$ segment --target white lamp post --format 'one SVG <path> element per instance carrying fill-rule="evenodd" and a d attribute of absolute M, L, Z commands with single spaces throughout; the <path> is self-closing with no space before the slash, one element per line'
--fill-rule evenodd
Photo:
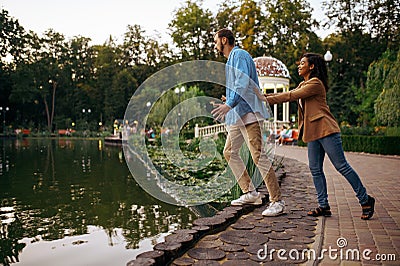
<path fill-rule="evenodd" d="M 2 106 L 1 108 L 0 106 L 0 111 L 3 112 L 3 136 L 5 133 L 5 114 L 8 110 L 9 112 L 9 107 L 5 107 L 4 111 Z"/>
<path fill-rule="evenodd" d="M 329 78 L 329 62 L 332 61 L 333 56 L 331 52 L 329 50 L 325 53 L 324 58 L 325 62 L 326 60 L 327 66 L 327 75 Z"/>
<path fill-rule="evenodd" d="M 324 56 L 324 60 L 329 64 L 329 63 L 332 59 L 333 57 L 332 53 L 328 50 L 325 54 Z"/>
<path fill-rule="evenodd" d="M 88 117 L 86 117 L 85 118 L 85 113 L 87 113 L 87 116 L 89 116 L 90 112 L 91 114 L 91 110 L 90 108 L 88 109 L 83 108 L 82 110 L 84 121 L 85 119 L 86 128 L 88 125 Z"/>
<path fill-rule="evenodd" d="M 175 88 L 174 92 L 178 95 L 178 104 L 180 104 L 181 98 L 180 100 L 181 94 L 182 93 L 186 92 L 185 91 L 185 87 L 183 86 L 179 88 L 177 88 L 179 87 Z M 179 105 L 178 116 L 178 129 L 180 128 L 181 120 L 180 122 L 181 110 Z"/>

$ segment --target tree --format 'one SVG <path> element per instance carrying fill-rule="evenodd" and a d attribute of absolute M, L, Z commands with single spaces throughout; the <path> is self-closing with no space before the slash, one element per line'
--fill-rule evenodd
<path fill-rule="evenodd" d="M 56 92 L 58 88 L 66 83 L 65 67 L 66 57 L 66 45 L 64 36 L 50 29 L 44 35 L 41 39 L 35 34 L 31 33 L 30 40 L 32 47 L 26 62 L 17 67 L 14 76 L 14 88 L 9 98 L 17 104 L 22 104 L 26 103 L 35 104 L 43 104 L 41 110 L 46 118 L 48 132 L 52 132 L 55 113 L 56 101 Z"/>
<path fill-rule="evenodd" d="M 265 44 L 269 53 L 285 54 L 284 53 L 289 46 L 298 46 L 300 40 L 304 37 L 308 39 L 312 32 L 312 27 L 319 25 L 316 20 L 312 18 L 310 4 L 303 0 L 297 0 L 293 1 L 285 0 L 272 0 L 266 2 L 266 8 L 267 12 L 265 22 L 267 34 Z M 305 51 L 307 47 L 300 47 Z"/>
<path fill-rule="evenodd" d="M 16 19 L 10 17 L 8 12 L 0 7 L 0 106 L 6 106 L 10 108 L 10 113 L 6 115 L 10 119 L 15 119 L 15 107 L 10 104 L 9 98 L 12 92 L 12 81 L 11 77 L 17 63 L 24 60 L 24 49 L 26 46 L 26 32 Z"/>
<path fill-rule="evenodd" d="M 331 0 L 323 2 L 327 10 L 326 14 L 329 19 L 327 23 L 328 26 L 336 26 L 342 32 L 351 32 L 358 30 L 369 34 L 374 38 L 378 39 L 380 43 L 384 44 L 385 48 L 397 49 L 399 41 L 400 23 L 400 2 L 393 0 Z"/>
<path fill-rule="evenodd" d="M 326 9 L 326 13 L 325 13 L 328 18 L 327 26 L 331 27 L 332 26 L 339 28 L 341 32 L 350 32 L 354 30 L 358 30 L 367 31 L 368 9 L 369 4 L 370 0 L 331 0 L 323 2 L 323 4 Z"/>
<path fill-rule="evenodd" d="M 237 29 L 237 26 L 240 22 L 236 16 L 238 8 L 239 7 L 238 0 L 232 0 L 234 1 L 224 2 L 224 1 L 220 3 L 218 13 L 217 11 L 216 18 L 216 25 L 217 29 L 228 28 L 234 30 L 232 29 Z"/>
<path fill-rule="evenodd" d="M 180 59 L 184 61 L 189 60 L 212 59 L 214 54 L 212 29 L 214 28 L 214 20 L 212 14 L 209 10 L 204 10 L 193 0 L 187 0 L 185 5 L 178 9 L 175 14 L 173 20 L 169 24 L 169 28 L 171 31 L 171 37 L 176 46 L 180 51 Z M 203 1 L 197 1 L 201 4 Z"/>
<path fill-rule="evenodd" d="M 63 126 L 64 127 L 70 127 L 72 122 L 76 123 L 79 118 L 78 114 L 81 114 L 82 109 L 91 109 L 91 117 L 99 117 L 102 110 L 98 103 L 103 101 L 94 97 L 96 95 L 95 80 L 95 67 L 94 63 L 96 55 L 94 49 L 89 45 L 90 39 L 76 35 L 67 45 L 67 58 L 65 68 L 66 81 L 65 88 L 58 94 L 59 102 L 58 106 L 59 114 L 58 119 Z"/>
<path fill-rule="evenodd" d="M 348 32 L 333 34 L 324 40 L 325 45 L 329 47 L 334 59 L 329 65 L 332 89 L 328 93 L 328 101 L 331 107 L 333 114 L 338 118 L 339 122 L 344 121 L 352 125 L 358 122 L 366 125 L 367 123 L 363 118 L 359 117 L 359 111 L 356 107 L 361 103 L 357 98 L 362 99 L 365 92 L 366 73 L 369 65 L 380 56 L 380 52 L 376 40 L 371 38 L 370 34 L 362 33 L 359 29 L 352 32 Z"/>
<path fill-rule="evenodd" d="M 235 32 L 239 36 L 238 41 L 244 49 L 250 53 L 254 57 L 258 56 L 263 55 L 264 51 L 261 47 L 262 41 L 265 37 L 265 33 L 262 22 L 264 19 L 261 10 L 261 4 L 260 4 L 253 0 L 243 0 L 238 10 L 235 15 L 237 20 L 241 22 L 236 25 Z"/>
<path fill-rule="evenodd" d="M 140 25 L 128 25 L 128 31 L 124 35 L 124 40 L 121 48 L 123 52 L 123 62 L 125 66 L 132 66 L 142 64 L 144 63 L 146 56 L 146 41 L 144 35 L 145 31 L 141 29 Z"/>
<path fill-rule="evenodd" d="M 396 14 L 399 4 L 392 3 L 391 0 L 374 1 L 368 0 L 331 0 L 323 3 L 327 9 L 326 14 L 329 19 L 328 24 L 338 28 L 338 32 L 329 36 L 325 42 L 333 53 L 335 59 L 332 63 L 331 71 L 333 79 L 333 86 L 341 91 L 331 91 L 327 98 L 339 109 L 332 108 L 333 113 L 342 113 L 338 120 L 347 122 L 351 124 L 358 123 L 365 126 L 372 123 L 371 118 L 372 116 L 366 113 L 371 111 L 372 103 L 364 97 L 368 92 L 365 86 L 367 78 L 367 69 L 372 62 L 378 59 L 381 55 L 389 46 L 389 39 L 393 41 L 397 39 L 392 36 L 394 32 L 398 32 L 398 19 L 393 19 L 393 25 L 386 23 L 384 17 L 398 17 L 398 11 L 396 15 L 387 13 L 380 17 L 373 8 L 374 7 L 383 12 L 387 12 L 381 6 L 392 6 L 394 14 Z M 376 32 L 380 24 L 382 27 L 382 32 Z M 343 112 L 338 109 L 345 110 L 349 110 L 352 112 Z M 368 106 L 369 111 L 364 110 Z M 400 46 L 397 44 L 396 49 Z"/>
<path fill-rule="evenodd" d="M 377 63 L 376 71 L 376 75 L 379 75 L 376 80 L 380 82 L 375 82 L 371 78 L 371 87 L 377 86 L 378 87 L 383 87 L 380 93 L 375 102 L 374 108 L 375 110 L 375 116 L 376 120 L 379 125 L 395 126 L 396 127 L 400 126 L 400 52 L 397 52 L 397 55 L 392 52 L 385 52 L 384 58 Z"/>
<path fill-rule="evenodd" d="M 313 31 L 313 27 L 316 27 L 320 24 L 313 18 L 311 13 L 312 9 L 307 1 L 301 0 L 289 1 L 291 0 L 270 0 L 265 3 L 266 7 L 266 11 L 264 23 L 265 27 L 266 35 L 263 41 L 265 48 L 265 53 L 274 57 L 282 61 L 288 68 L 295 85 L 300 82 L 300 78 L 297 74 L 297 62 L 305 51 L 318 52 L 322 52 L 322 43 Z"/>
<path fill-rule="evenodd" d="M 93 96 L 96 100 L 99 109 L 104 111 L 104 120 L 111 123 L 117 118 L 121 118 L 124 113 L 116 113 L 124 103 L 119 101 L 113 94 L 118 92 L 115 87 L 114 79 L 123 68 L 122 61 L 122 51 L 114 42 L 111 37 L 109 42 L 104 45 L 94 47 L 95 51 L 97 55 L 95 59 L 95 93 Z"/>
<path fill-rule="evenodd" d="M 381 41 L 390 49 L 398 49 L 400 41 L 400 2 L 393 0 L 370 0 L 368 8 L 369 21 L 371 34 Z"/>
<path fill-rule="evenodd" d="M 65 59 L 66 49 L 65 37 L 61 34 L 50 30 L 45 33 L 44 38 L 41 39 L 43 51 L 41 61 L 42 62 L 41 66 L 46 70 L 47 78 L 45 77 L 39 81 L 39 92 L 44 104 L 47 121 L 47 127 L 49 132 L 53 132 L 53 124 L 56 102 L 56 91 L 60 85 L 65 84 L 66 79 L 64 70 L 66 58 Z"/>
<path fill-rule="evenodd" d="M 359 119 L 363 126 L 373 125 L 375 113 L 374 112 L 374 104 L 378 97 L 384 89 L 384 83 L 387 79 L 388 75 L 391 70 L 396 59 L 396 53 L 388 51 L 382 55 L 381 59 L 378 60 L 371 63 L 368 69 L 366 85 L 364 90 L 355 95 L 360 104 L 353 107 L 353 108 L 359 115 Z"/>
<path fill-rule="evenodd" d="M 26 33 L 23 27 L 19 23 L 15 18 L 10 17 L 7 10 L 1 9 L 0 12 L 0 50 L 1 64 L 5 64 L 6 57 L 12 57 L 6 59 L 15 63 L 22 60 L 22 56 L 24 53 L 24 49 L 26 45 Z"/>

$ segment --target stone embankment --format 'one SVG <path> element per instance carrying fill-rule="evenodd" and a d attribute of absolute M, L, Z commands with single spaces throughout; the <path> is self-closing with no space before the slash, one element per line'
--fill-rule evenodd
<path fill-rule="evenodd" d="M 264 185 L 257 190 L 263 195 L 263 205 L 258 207 L 248 205 L 239 207 L 230 206 L 220 211 L 212 217 L 197 218 L 191 228 L 178 230 L 166 237 L 164 242 L 154 245 L 153 250 L 139 254 L 136 259 L 128 262 L 126 266 L 145 265 L 232 265 L 238 266 L 243 265 L 249 266 L 254 265 L 281 263 L 297 264 L 306 262 L 313 258 L 310 252 L 313 248 L 316 236 L 318 218 L 305 216 L 307 211 L 315 206 L 315 191 L 307 165 L 292 159 L 285 159 L 283 171 L 278 173 L 284 199 L 286 203 L 286 210 L 283 215 L 276 217 L 265 217 L 261 215 L 266 206 L 268 199 L 268 192 Z"/>

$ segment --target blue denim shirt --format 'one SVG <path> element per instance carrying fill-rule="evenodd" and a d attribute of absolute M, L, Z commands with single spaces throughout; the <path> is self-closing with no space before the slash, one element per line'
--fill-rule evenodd
<path fill-rule="evenodd" d="M 249 53 L 246 51 L 235 46 L 230 53 L 226 65 L 226 104 L 232 108 L 226 115 L 225 120 L 227 126 L 236 124 L 241 117 L 250 112 L 259 113 L 264 118 L 270 118 L 265 105 L 265 104 L 259 96 L 261 95 L 256 68 L 253 60 Z"/>

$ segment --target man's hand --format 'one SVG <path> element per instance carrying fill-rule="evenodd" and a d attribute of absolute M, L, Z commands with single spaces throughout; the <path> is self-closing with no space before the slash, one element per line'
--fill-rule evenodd
<path fill-rule="evenodd" d="M 215 104 L 216 108 L 211 111 L 211 113 L 214 117 L 216 120 L 220 121 L 224 121 L 226 115 L 230 110 L 231 109 L 228 105 L 224 104 Z"/>

